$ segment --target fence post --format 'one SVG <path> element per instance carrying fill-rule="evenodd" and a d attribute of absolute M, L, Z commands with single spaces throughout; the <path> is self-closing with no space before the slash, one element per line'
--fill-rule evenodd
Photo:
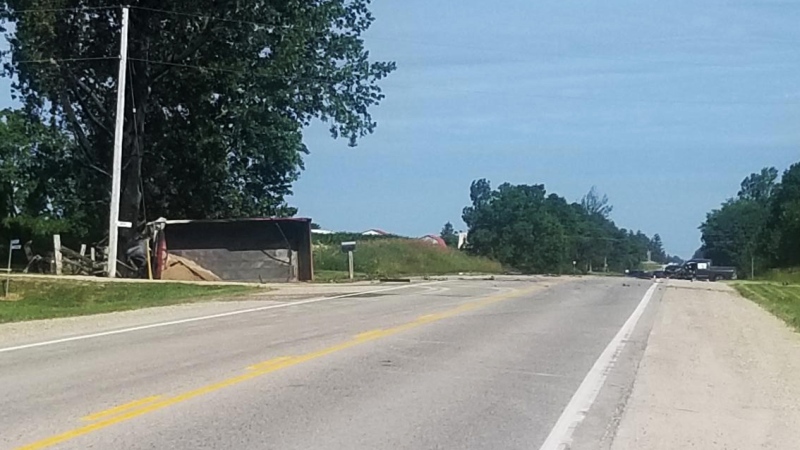
<path fill-rule="evenodd" d="M 55 269 L 56 275 L 62 275 L 62 260 L 61 243 L 60 234 L 54 234 L 53 237 L 54 249 L 54 253 Z"/>

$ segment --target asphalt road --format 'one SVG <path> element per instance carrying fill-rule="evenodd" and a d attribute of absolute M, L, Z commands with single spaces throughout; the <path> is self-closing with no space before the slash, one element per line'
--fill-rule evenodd
<path fill-rule="evenodd" d="M 49 344 L 11 349 L 0 340 L 0 448 L 119 449 L 491 449 L 540 448 L 576 403 L 593 401 L 592 383 L 602 382 L 608 367 L 598 367 L 614 341 L 626 342 L 620 331 L 653 291 L 650 282 L 595 278 L 571 279 L 538 278 L 519 281 L 452 281 L 268 309 Z M 38 343 L 35 335 L 25 337 L 32 344 Z"/>

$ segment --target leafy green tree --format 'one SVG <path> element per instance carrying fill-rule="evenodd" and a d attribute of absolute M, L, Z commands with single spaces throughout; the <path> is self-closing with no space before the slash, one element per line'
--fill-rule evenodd
<path fill-rule="evenodd" d="M 760 271 L 766 266 L 767 262 L 758 252 L 758 243 L 764 228 L 767 217 L 767 210 L 765 206 L 753 200 L 739 200 L 727 201 L 720 209 L 714 210 L 708 214 L 706 220 L 700 227 L 702 233 L 703 251 L 705 257 L 713 260 L 715 264 L 735 266 L 742 275 L 749 274 L 753 271 Z"/>
<path fill-rule="evenodd" d="M 604 266 L 616 271 L 637 267 L 643 260 L 651 240 L 641 232 L 635 233 L 620 229 L 606 216 L 612 211 L 607 198 L 601 198 L 594 189 L 581 203 L 570 203 L 556 194 L 547 195 L 544 185 L 516 185 L 504 184 L 493 190 L 487 180 L 476 180 L 471 186 L 472 205 L 464 209 L 462 217 L 469 228 L 470 249 L 477 254 L 494 258 L 506 265 L 530 273 L 571 271 L 573 260 L 581 271 L 596 270 Z"/>
<path fill-rule="evenodd" d="M 742 181 L 740 190 L 738 193 L 738 199 L 753 201 L 764 204 L 769 202 L 777 184 L 778 174 L 778 170 L 773 167 L 765 167 L 758 173 L 753 173 Z"/>
<path fill-rule="evenodd" d="M 769 214 L 765 239 L 768 245 L 774 245 L 774 262 L 780 267 L 796 266 L 800 264 L 800 163 L 795 163 L 784 172 L 780 184 L 776 186 Z"/>
<path fill-rule="evenodd" d="M 454 248 L 458 246 L 458 237 L 453 226 L 451 222 L 447 222 L 443 227 L 440 233 L 440 237 L 444 240 L 448 247 Z"/>
<path fill-rule="evenodd" d="M 378 82 L 396 68 L 393 62 L 371 62 L 362 37 L 373 21 L 367 0 L 198 0 L 190 2 L 174 0 L 131 0 L 128 76 L 123 146 L 123 173 L 120 219 L 137 223 L 147 218 L 220 218 L 295 214 L 284 200 L 303 167 L 303 156 L 308 150 L 302 140 L 302 130 L 316 118 L 328 124 L 332 136 L 347 138 L 352 146 L 377 126 L 368 111 L 384 98 Z M 12 77 L 13 90 L 31 116 L 52 120 L 55 126 L 67 132 L 77 145 L 65 155 L 71 170 L 71 186 L 83 200 L 74 217 L 96 236 L 105 229 L 115 112 L 120 29 L 120 3 L 107 0 L 3 0 L 0 19 L 16 25 L 7 29 L 9 48 L 1 53 L 9 60 L 4 67 L 6 76 Z M 58 159 L 52 155 L 41 155 L 47 164 Z"/>
<path fill-rule="evenodd" d="M 601 195 L 596 186 L 592 186 L 589 192 L 582 198 L 581 203 L 582 207 L 591 215 L 598 215 L 604 218 L 608 218 L 613 209 L 609 202 L 607 195 Z"/>
<path fill-rule="evenodd" d="M 546 213 L 544 208 L 545 190 L 543 185 L 511 185 L 507 183 L 501 185 L 493 192 L 487 180 L 479 180 L 472 183 L 471 194 L 473 205 L 464 209 L 463 218 L 470 231 L 469 239 L 472 250 L 478 254 L 491 257 L 524 272 L 544 272 L 559 267 L 563 245 L 563 231 L 557 219 Z"/>
<path fill-rule="evenodd" d="M 662 264 L 667 262 L 668 257 L 664 249 L 662 240 L 659 234 L 655 234 L 651 239 L 648 246 L 651 253 L 651 259 L 655 262 L 662 263 Z"/>
<path fill-rule="evenodd" d="M 791 263 L 791 251 L 785 252 L 792 244 L 785 239 L 786 225 L 792 221 L 786 219 L 785 211 L 792 209 L 791 204 L 792 192 L 790 187 L 783 189 L 783 181 L 778 184 L 778 170 L 772 167 L 767 167 L 756 173 L 752 173 L 742 181 L 737 197 L 726 201 L 720 208 L 710 212 L 701 227 L 703 246 L 701 250 L 704 256 L 713 260 L 716 264 L 736 266 L 740 274 L 749 275 L 762 271 L 782 259 L 784 263 Z M 787 186 L 792 185 L 791 168 L 786 174 Z"/>
<path fill-rule="evenodd" d="M 64 166 L 60 164 L 66 149 L 71 144 L 60 134 L 21 111 L 6 110 L 0 111 L 0 238 L 4 242 L 10 238 L 27 239 L 70 230 L 70 224 L 64 219 L 68 206 L 69 186 L 63 182 L 67 174 Z M 44 153 L 49 158 L 41 158 Z"/>

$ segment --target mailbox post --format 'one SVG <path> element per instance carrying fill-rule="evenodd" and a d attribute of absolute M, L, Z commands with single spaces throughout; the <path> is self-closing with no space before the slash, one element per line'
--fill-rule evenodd
<path fill-rule="evenodd" d="M 353 253 L 356 247 L 356 242 L 354 241 L 341 242 L 341 248 L 342 252 L 347 252 L 348 256 L 349 279 L 352 280 L 354 279 L 354 257 Z"/>
<path fill-rule="evenodd" d="M 9 293 L 11 278 L 11 269 L 12 257 L 13 251 L 21 249 L 20 239 L 14 239 L 10 241 L 8 254 L 7 275 L 5 282 L 4 291 L 4 297 L 8 297 Z"/>

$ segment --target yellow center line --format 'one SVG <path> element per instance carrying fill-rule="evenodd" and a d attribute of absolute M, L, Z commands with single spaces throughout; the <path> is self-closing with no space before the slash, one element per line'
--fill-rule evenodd
<path fill-rule="evenodd" d="M 355 346 L 397 334 L 423 325 L 432 323 L 501 301 L 521 296 L 540 288 L 537 286 L 529 289 L 517 290 L 485 298 L 465 304 L 447 311 L 420 316 L 414 321 L 391 328 L 373 330 L 358 334 L 353 339 L 323 349 L 297 356 L 286 356 L 275 358 L 249 366 L 246 373 L 182 393 L 173 397 L 163 398 L 159 396 L 148 397 L 84 417 L 84 420 L 101 420 L 18 448 L 17 450 L 39 450 L 112 426 L 155 411 L 271 373 L 338 352 Z"/>
<path fill-rule="evenodd" d="M 161 398 L 161 396 L 152 396 L 137 400 L 99 412 L 84 417 L 80 420 L 87 421 L 94 421 L 118 414 L 119 413 L 150 403 L 152 403 Z"/>

